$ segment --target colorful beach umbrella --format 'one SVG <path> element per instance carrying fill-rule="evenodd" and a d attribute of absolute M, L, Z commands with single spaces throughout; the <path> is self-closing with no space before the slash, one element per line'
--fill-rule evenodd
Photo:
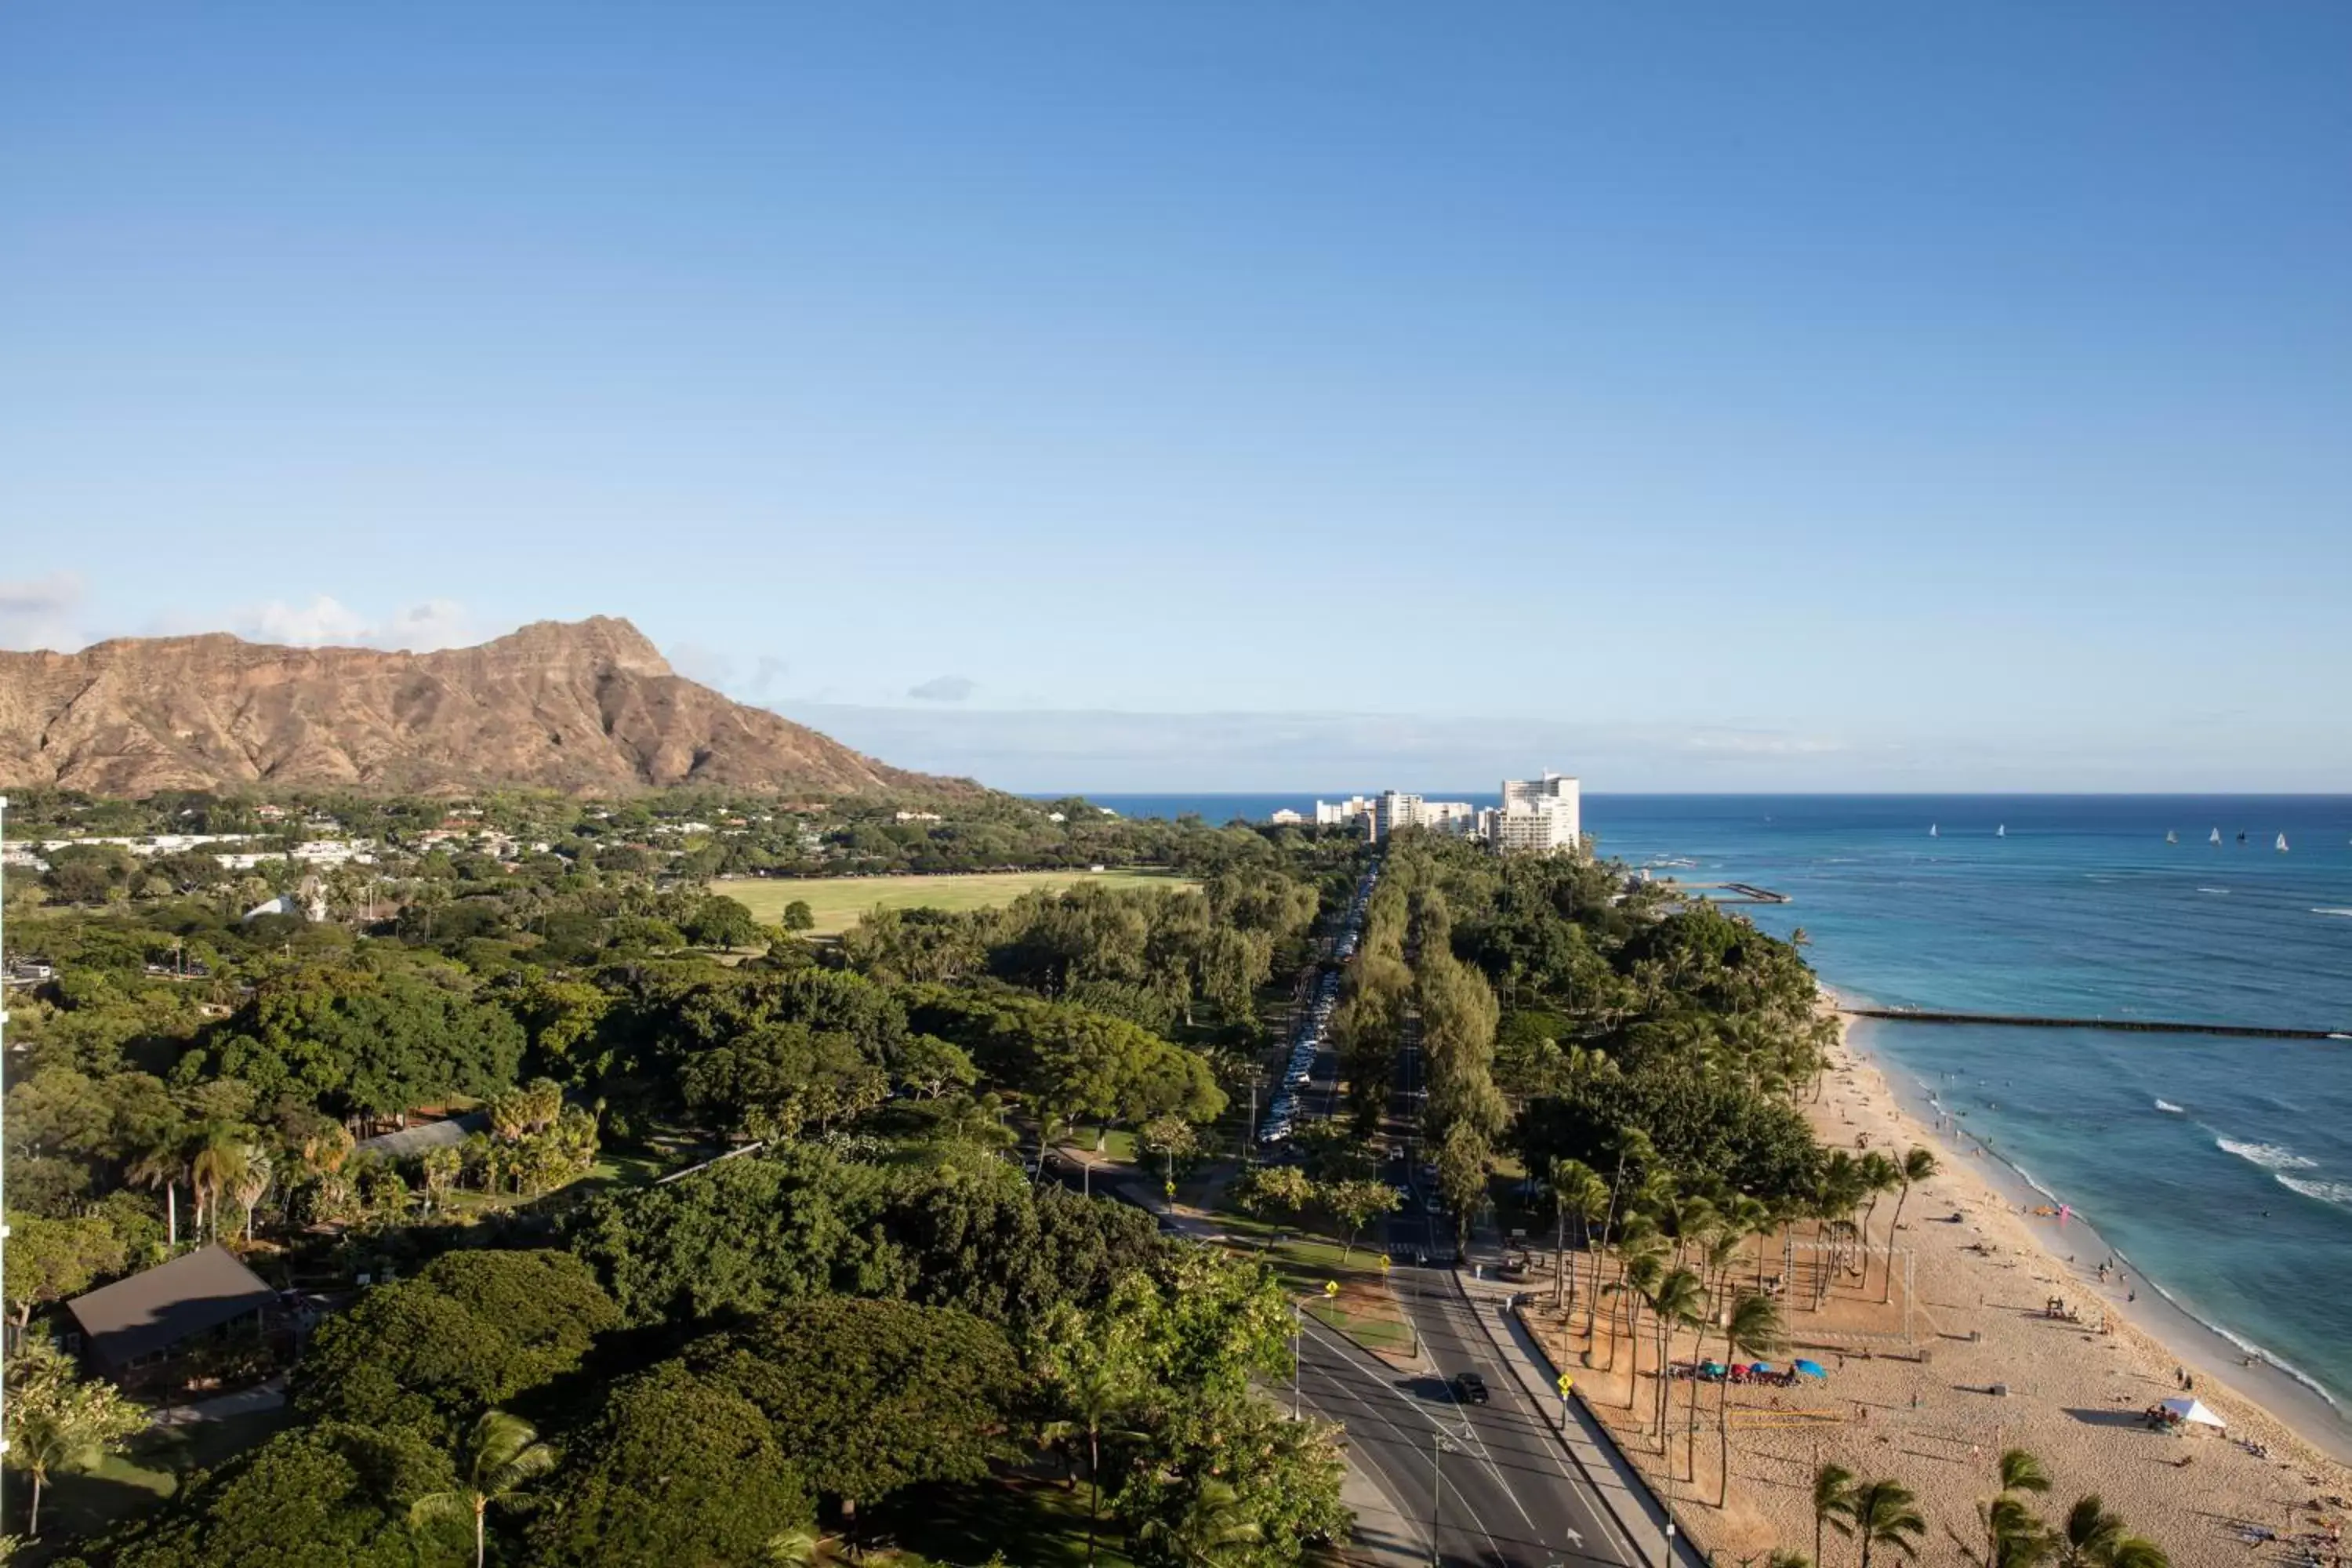
<path fill-rule="evenodd" d="M 1774 1369 L 1771 1363 L 1764 1362 L 1757 1362 L 1750 1368 L 1751 1373 L 1760 1374 L 1772 1373 Z"/>
<path fill-rule="evenodd" d="M 1820 1364 L 1810 1360 L 1799 1359 L 1793 1364 L 1797 1373 L 1825 1381 L 1828 1373 Z"/>

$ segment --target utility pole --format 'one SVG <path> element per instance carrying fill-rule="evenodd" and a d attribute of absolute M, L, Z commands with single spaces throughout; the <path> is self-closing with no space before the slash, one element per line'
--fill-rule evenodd
<path fill-rule="evenodd" d="M 1442 1453 L 1451 1447 L 1442 1429 L 1433 1434 L 1433 1502 L 1431 1521 L 1431 1568 L 1442 1568 L 1442 1554 L 1439 1541 L 1440 1518 L 1442 1506 Z"/>

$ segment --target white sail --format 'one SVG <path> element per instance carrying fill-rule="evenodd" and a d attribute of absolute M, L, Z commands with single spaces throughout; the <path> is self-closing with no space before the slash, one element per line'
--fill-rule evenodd
<path fill-rule="evenodd" d="M 1996 837 L 2005 837 L 2006 832 L 2005 823 L 1997 827 Z"/>
<path fill-rule="evenodd" d="M 2284 852 L 2288 851 L 2289 847 L 2286 836 L 2281 832 L 2277 837 L 2274 847 L 2278 852 Z"/>
<path fill-rule="evenodd" d="M 2168 830 L 2165 840 L 2168 844 L 2179 844 L 2177 831 Z"/>
<path fill-rule="evenodd" d="M 1930 831 L 1930 835 L 1931 838 L 1939 837 L 1938 830 L 1937 825 L 1931 823 Z"/>
<path fill-rule="evenodd" d="M 2220 845 L 2223 841 L 2218 826 L 2211 830 L 2209 842 L 2213 845 Z"/>

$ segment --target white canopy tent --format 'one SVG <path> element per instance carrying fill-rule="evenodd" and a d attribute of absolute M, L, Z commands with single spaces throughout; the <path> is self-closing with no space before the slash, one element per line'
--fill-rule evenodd
<path fill-rule="evenodd" d="M 2193 1398 L 2175 1398 L 2160 1401 L 2161 1407 L 2168 1415 L 2185 1424 L 2206 1426 L 2217 1429 L 2226 1429 L 2226 1423 L 2200 1400 Z"/>

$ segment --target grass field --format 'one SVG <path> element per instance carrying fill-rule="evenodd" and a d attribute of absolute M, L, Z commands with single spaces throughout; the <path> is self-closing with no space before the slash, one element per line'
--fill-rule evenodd
<path fill-rule="evenodd" d="M 807 901 L 814 918 L 814 935 L 836 935 L 874 908 L 931 908 L 957 911 L 1000 906 L 1034 889 L 1059 889 L 1084 882 L 1123 888 L 1190 889 L 1197 884 L 1165 873 L 1127 870 L 1046 871 L 846 878 L 727 878 L 712 883 L 713 890 L 740 901 L 762 922 L 777 922 L 786 904 L 797 899 Z"/>

